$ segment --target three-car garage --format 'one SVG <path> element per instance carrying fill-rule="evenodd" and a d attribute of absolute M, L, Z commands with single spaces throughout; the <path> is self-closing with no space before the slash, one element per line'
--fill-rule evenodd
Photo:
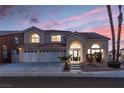
<path fill-rule="evenodd" d="M 61 49 L 52 50 L 48 50 L 44 49 L 45 50 L 20 50 L 19 54 L 20 56 L 19 55 L 20 59 L 19 57 L 20 62 L 60 62 L 61 60 L 60 61 L 58 57 L 63 56 L 67 53 L 66 52 L 64 49 L 59 50 Z"/>

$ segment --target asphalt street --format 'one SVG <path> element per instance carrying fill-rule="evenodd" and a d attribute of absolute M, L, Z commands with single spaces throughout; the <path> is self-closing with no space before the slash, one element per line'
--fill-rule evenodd
<path fill-rule="evenodd" d="M 93 77 L 65 77 L 43 77 L 43 76 L 38 77 L 34 76 L 36 77 L 1 77 L 0 80 L 0 87 L 3 88 L 124 88 L 124 78 L 117 78 L 103 77 L 105 78 L 99 77 L 101 78 Z"/>

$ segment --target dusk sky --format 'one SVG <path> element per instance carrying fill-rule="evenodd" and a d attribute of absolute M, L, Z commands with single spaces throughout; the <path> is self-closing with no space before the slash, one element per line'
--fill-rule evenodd
<path fill-rule="evenodd" d="M 82 5 L 77 5 L 73 6 L 69 5 L 67 6 L 63 5 L 63 6 L 56 5 L 50 6 L 51 5 L 46 6 L 44 5 L 38 6 L 38 5 L 36 6 L 0 6 L 0 30 L 23 30 L 32 26 L 35 26 L 40 28 L 41 29 L 49 29 L 62 30 L 66 30 L 84 32 L 96 32 L 100 34 L 104 35 L 111 38 L 111 34 L 109 20 L 107 11 L 106 6 Z M 116 6 L 112 6 L 112 9 L 115 27 L 116 33 L 117 34 L 118 19 L 117 18 L 119 14 L 118 11 L 118 7 Z M 123 29 L 122 33 L 121 44 L 121 48 L 124 47 L 124 25 L 123 23 L 122 29 Z M 124 14 L 124 6 L 122 6 L 122 11 Z M 111 41 L 110 44 L 111 46 Z"/>

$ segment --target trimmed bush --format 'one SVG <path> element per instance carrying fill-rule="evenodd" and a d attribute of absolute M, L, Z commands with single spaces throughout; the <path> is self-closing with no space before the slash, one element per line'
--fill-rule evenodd
<path fill-rule="evenodd" d="M 111 61 L 107 63 L 108 67 L 115 68 L 120 68 L 121 64 L 121 62 L 115 61 Z"/>
<path fill-rule="evenodd" d="M 92 54 L 88 54 L 87 53 L 86 58 L 89 63 L 92 63 L 94 59 L 94 55 Z"/>
<path fill-rule="evenodd" d="M 96 62 L 101 63 L 102 57 L 102 53 L 101 52 L 98 52 L 94 53 L 94 54 Z"/>

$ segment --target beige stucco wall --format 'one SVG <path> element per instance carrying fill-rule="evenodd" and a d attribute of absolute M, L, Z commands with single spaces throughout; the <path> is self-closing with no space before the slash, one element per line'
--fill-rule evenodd
<path fill-rule="evenodd" d="M 65 36 L 69 34 L 70 33 L 58 32 L 49 32 L 51 33 L 47 33 L 46 36 L 45 40 L 47 40 L 44 42 L 48 43 L 52 43 L 51 40 L 51 36 L 54 35 L 61 35 L 61 43 L 64 44 L 66 43 L 65 38 Z"/>

